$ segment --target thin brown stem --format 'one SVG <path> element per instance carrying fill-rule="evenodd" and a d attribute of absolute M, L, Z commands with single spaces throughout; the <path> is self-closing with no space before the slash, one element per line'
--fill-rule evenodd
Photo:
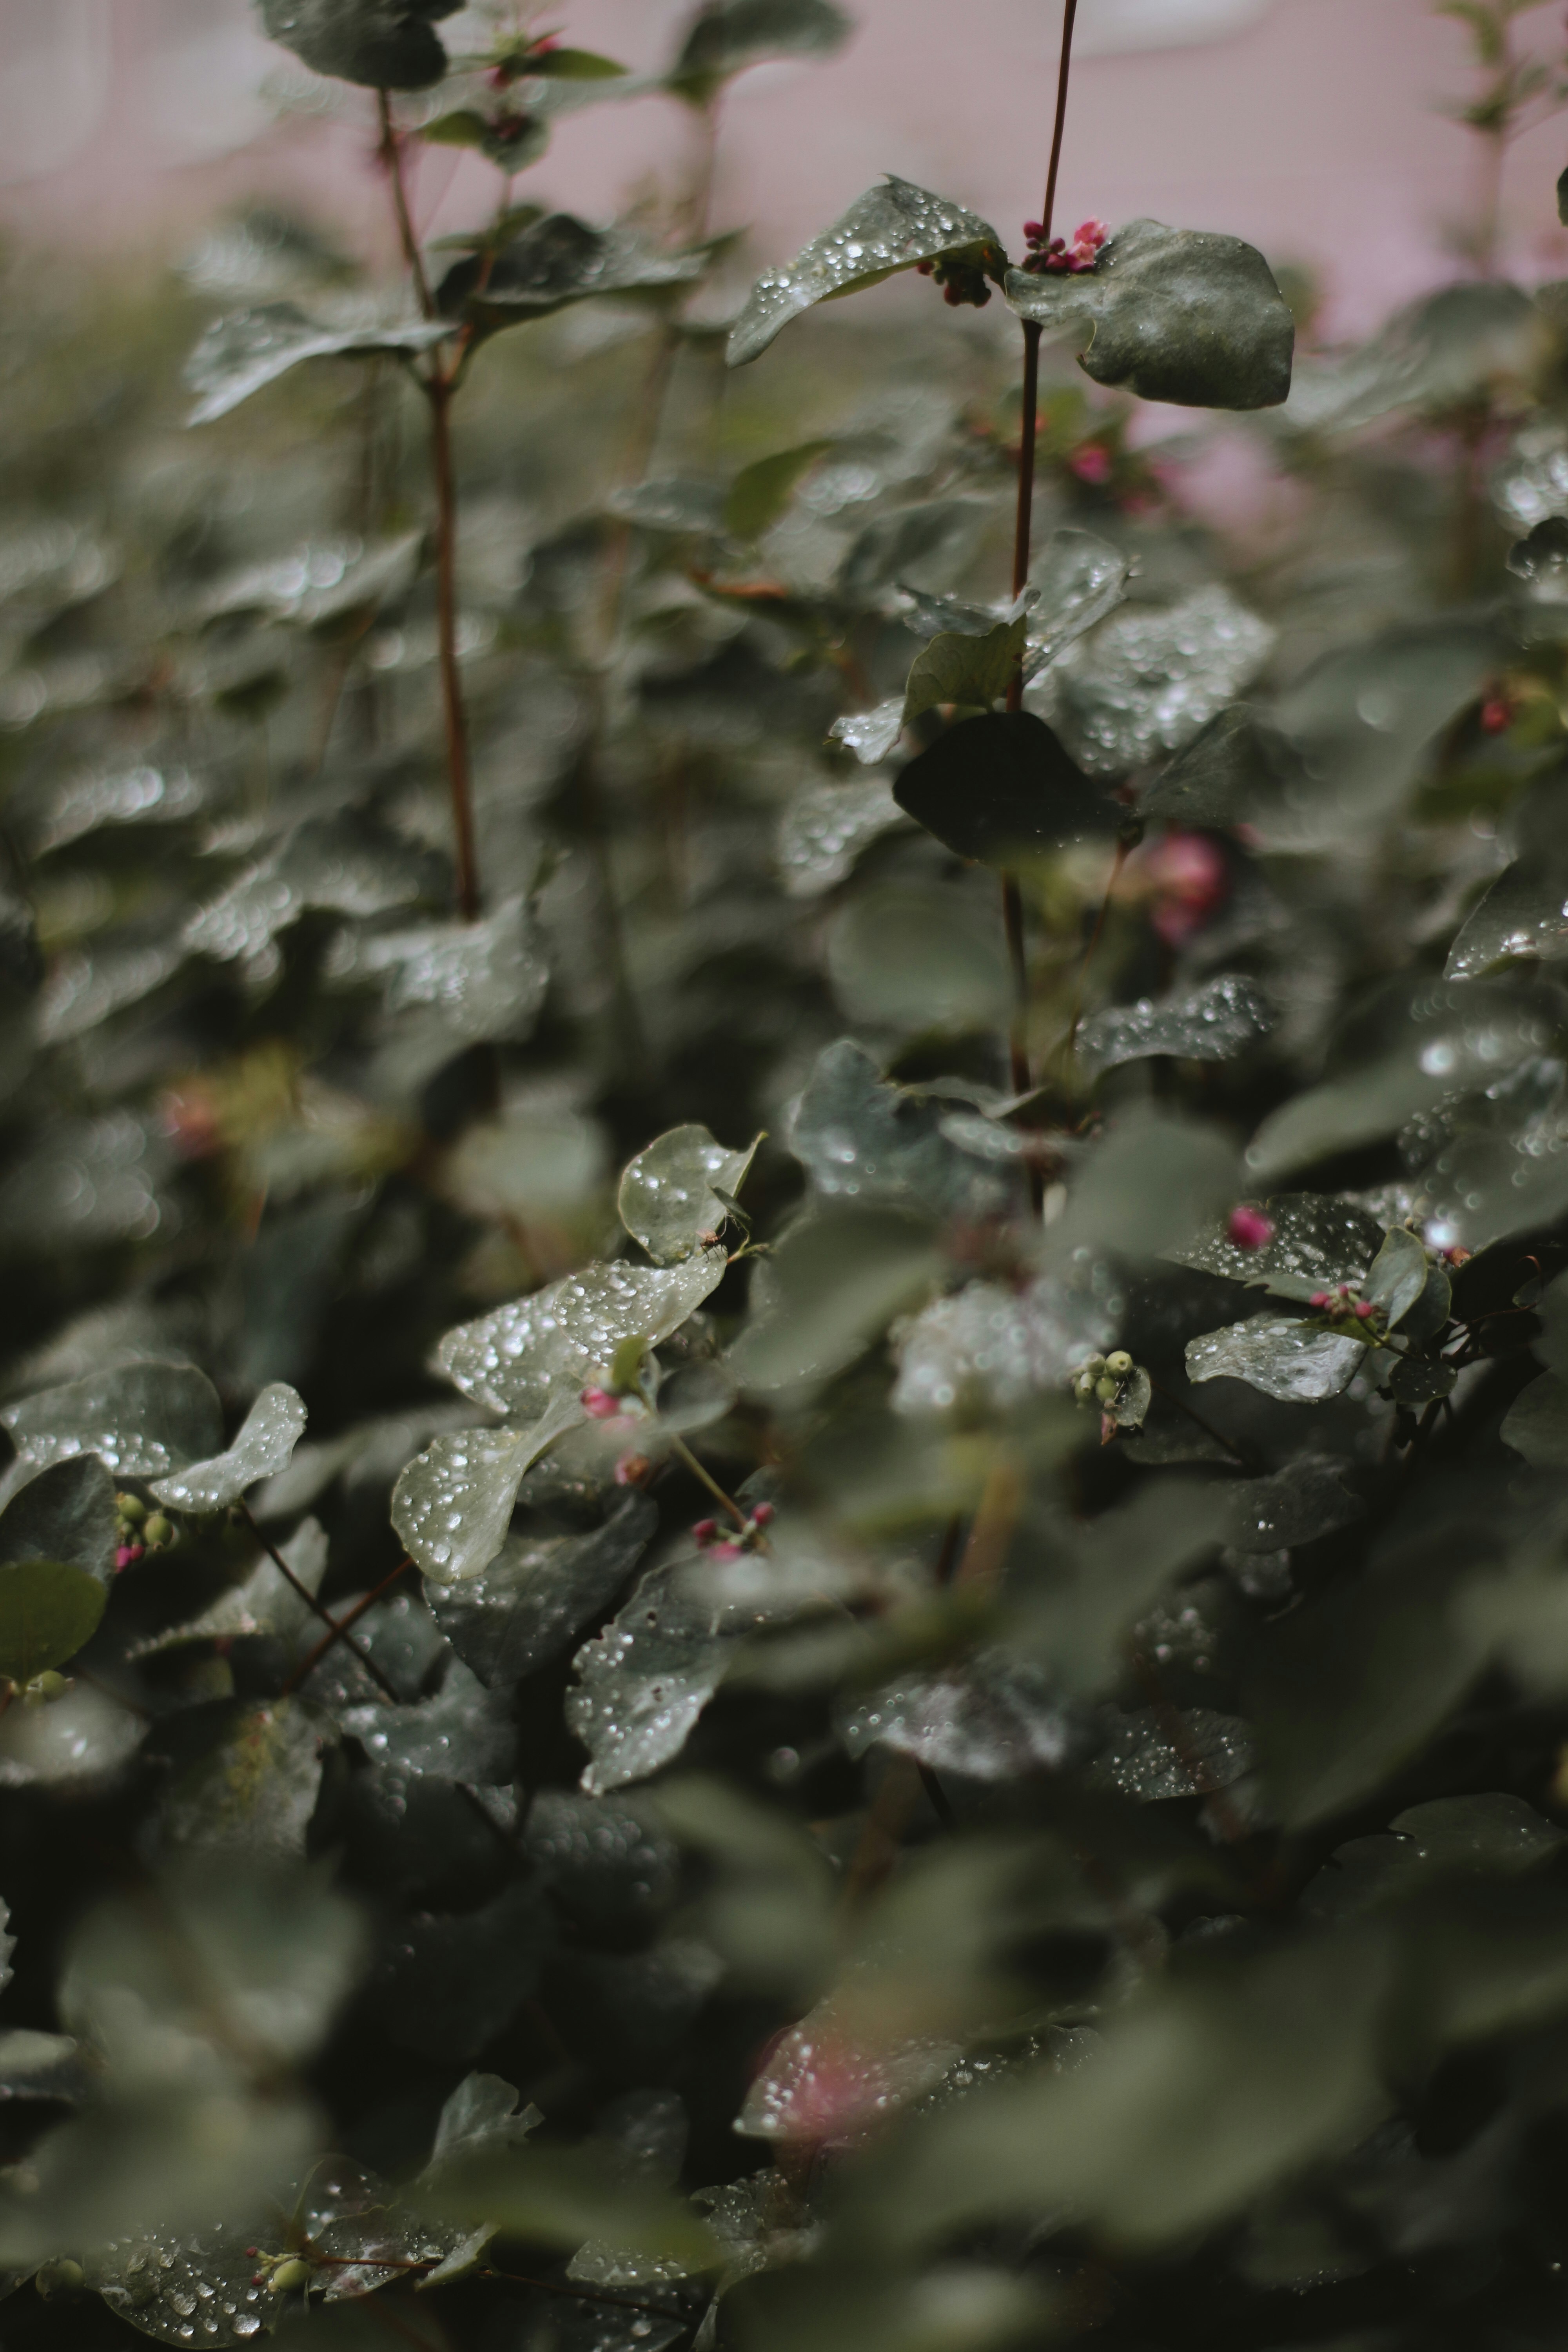
<path fill-rule="evenodd" d="M 337 1643 L 342 1640 L 393 1701 L 401 1705 L 401 1696 L 361 1648 L 349 1638 L 350 1630 L 412 1563 L 407 1558 L 340 1620 L 335 1618 L 308 1592 L 258 1528 L 247 1509 L 245 1516 L 273 1561 L 291 1585 L 308 1601 L 312 1611 L 330 1631 L 292 1671 L 284 1685 L 280 1696 L 289 1696 L 303 1684 Z"/>
<path fill-rule="evenodd" d="M 409 270 L 423 317 L 432 320 L 436 315 L 434 300 L 412 221 L 403 168 L 401 142 L 393 119 L 389 93 L 383 89 L 376 92 L 380 130 L 379 156 L 387 173 L 403 255 Z"/>
<path fill-rule="evenodd" d="M 1064 0 L 1061 46 L 1059 58 L 1057 102 L 1049 162 L 1042 216 L 1044 244 L 1048 246 L 1052 229 L 1065 124 L 1072 47 L 1078 0 Z"/>
<path fill-rule="evenodd" d="M 747 1531 L 749 1522 L 744 1512 L 710 1474 L 682 1439 L 672 1433 L 668 1433 L 672 1450 L 684 1465 L 707 1489 L 721 1505 L 741 1531 Z M 759 1548 L 766 1549 L 765 1539 L 758 1538 Z"/>
<path fill-rule="evenodd" d="M 1013 1009 L 1009 1039 L 1009 1063 L 1011 1085 L 1015 1095 L 1027 1095 L 1032 1087 L 1028 1047 L 1029 986 L 1024 900 L 1017 875 L 1006 871 L 1002 877 L 1002 912 L 1013 995 Z"/>
<path fill-rule="evenodd" d="M 477 920 L 480 907 L 474 835 L 467 724 L 458 665 L 457 639 L 457 507 L 450 434 L 451 383 L 437 374 L 424 382 L 431 416 L 432 467 L 437 503 L 437 571 L 438 654 L 448 782 L 453 814 L 458 907 L 464 920 Z"/>

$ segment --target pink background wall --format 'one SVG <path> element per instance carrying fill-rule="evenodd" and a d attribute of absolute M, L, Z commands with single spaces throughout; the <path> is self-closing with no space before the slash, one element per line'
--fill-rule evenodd
<path fill-rule="evenodd" d="M 1434 110 L 1468 87 L 1460 30 L 1409 0 L 1081 0 L 1087 49 L 1076 68 L 1061 205 L 1069 222 L 1092 210 L 1115 222 L 1139 213 L 1247 234 L 1277 260 L 1308 260 L 1326 278 L 1333 329 L 1355 332 L 1447 271 L 1441 225 L 1469 208 L 1478 180 L 1474 140 Z M 382 235 L 382 202 L 361 131 L 348 122 L 272 121 L 258 88 L 279 58 L 254 31 L 244 0 L 0 0 L 0 222 L 26 236 L 176 250 L 216 204 L 261 189 L 352 222 L 367 242 Z M 960 198 L 1015 236 L 1020 217 L 1038 209 L 1059 17 L 1057 0 L 848 0 L 860 26 L 852 46 L 826 65 L 780 63 L 745 76 L 730 97 L 715 217 L 752 223 L 759 257 L 786 256 L 887 167 Z M 651 172 L 670 170 L 682 152 L 680 110 L 656 98 L 600 109 L 558 131 L 551 154 L 526 184 L 601 217 Z M 1508 258 L 1521 275 L 1568 274 L 1568 236 L 1556 226 L 1552 184 L 1568 154 L 1568 116 L 1523 138 L 1511 157 L 1507 181 Z M 542 19 L 638 67 L 658 62 L 685 9 L 679 0 L 565 0 Z M 493 202 L 494 176 L 482 163 L 441 153 L 425 163 L 419 196 L 430 228 L 453 226 Z M 1172 10 L 1222 28 L 1208 39 L 1104 54 L 1103 44 Z M 1555 5 L 1522 19 L 1525 38 L 1562 39 Z"/>

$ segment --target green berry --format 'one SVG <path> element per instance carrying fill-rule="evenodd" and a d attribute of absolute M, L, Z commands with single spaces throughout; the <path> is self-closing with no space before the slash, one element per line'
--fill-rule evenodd
<path fill-rule="evenodd" d="M 308 2285 L 311 2275 L 310 2264 L 296 2256 L 285 2259 L 274 2268 L 267 2284 L 269 2292 L 279 2294 L 290 2293 Z"/>
<path fill-rule="evenodd" d="M 145 1543 L 154 1546 L 162 1546 L 169 1543 L 174 1534 L 173 1523 L 159 1511 L 147 1518 L 142 1531 Z"/>
<path fill-rule="evenodd" d="M 1105 1356 L 1096 1353 L 1086 1360 L 1082 1369 L 1086 1374 L 1097 1379 L 1104 1373 L 1107 1368 Z"/>
<path fill-rule="evenodd" d="M 37 2293 L 46 2300 L 60 2295 L 70 2296 L 80 2293 L 85 2285 L 85 2272 L 79 2263 L 68 2258 L 62 2258 L 42 2264 L 35 2274 L 35 2285 Z"/>
<path fill-rule="evenodd" d="M 134 1525 L 142 1521 L 147 1515 L 147 1506 L 140 1497 L 129 1491 L 115 1495 L 115 1505 L 121 1518 Z"/>
<path fill-rule="evenodd" d="M 1106 1359 L 1106 1370 L 1117 1379 L 1125 1379 L 1133 1370 L 1133 1360 L 1128 1351 L 1121 1349 L 1112 1353 Z"/>
<path fill-rule="evenodd" d="M 1107 1376 L 1097 1382 L 1094 1392 L 1100 1403 L 1109 1406 L 1115 1402 L 1119 1392 L 1119 1382 L 1113 1378 Z"/>

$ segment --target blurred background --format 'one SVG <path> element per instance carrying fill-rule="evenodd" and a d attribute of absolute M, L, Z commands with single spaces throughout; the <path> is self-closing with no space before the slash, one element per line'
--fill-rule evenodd
<path fill-rule="evenodd" d="M 1364 333 L 1396 303 L 1452 274 L 1451 240 L 1480 197 L 1479 143 L 1444 110 L 1471 86 L 1464 28 L 1423 0 L 1082 0 L 1077 78 L 1064 169 L 1063 217 L 1156 215 L 1247 236 L 1277 261 L 1306 265 L 1321 283 L 1329 335 Z M 247 0 L 0 0 L 0 221 L 14 241 L 163 257 L 219 208 L 261 194 L 318 215 L 373 253 L 386 235 L 384 194 L 369 164 L 368 100 L 325 124 L 307 110 L 279 111 L 281 55 L 260 37 Z M 885 168 L 954 194 L 1013 236 L 1039 202 L 1060 11 L 1054 0 L 857 0 L 858 37 L 831 62 L 767 65 L 742 77 L 727 102 L 714 218 L 751 226 L 756 257 L 790 254 Z M 563 122 L 533 184 L 557 203 L 599 215 L 680 163 L 681 110 L 648 96 Z M 1568 235 L 1556 226 L 1552 186 L 1568 154 L 1568 131 L 1550 121 L 1513 143 L 1505 173 L 1503 265 L 1527 279 L 1568 273 Z M 566 0 L 537 19 L 641 68 L 666 58 L 685 0 Z M 495 184 L 483 162 L 454 150 L 424 156 L 416 201 L 427 234 L 471 218 Z M 1524 46 L 1561 47 L 1562 10 L 1534 8 L 1520 21 Z"/>

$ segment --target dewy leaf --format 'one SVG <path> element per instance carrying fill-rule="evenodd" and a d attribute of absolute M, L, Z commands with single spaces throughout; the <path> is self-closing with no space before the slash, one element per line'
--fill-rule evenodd
<path fill-rule="evenodd" d="M 163 1503 L 184 1511 L 205 1515 L 221 1511 L 238 1502 L 249 1486 L 285 1469 L 306 1426 L 306 1409 L 296 1390 L 280 1381 L 265 1388 L 258 1397 L 231 1446 L 223 1453 L 153 1484 L 153 1494 Z"/>
<path fill-rule="evenodd" d="M 1113 1345 L 1121 1302 L 1100 1268 L 1087 1276 L 1075 1266 L 1067 1279 L 1045 1274 L 1021 1288 L 981 1280 L 931 1303 L 907 1325 L 899 1342 L 899 1374 L 891 1400 L 895 1411 L 912 1414 L 944 1412 L 981 1396 L 992 1411 L 1005 1412 L 1037 1394 L 1062 1387 L 1069 1371 Z"/>
<path fill-rule="evenodd" d="M 43 1467 L 94 1453 L 112 1474 L 153 1478 L 213 1454 L 221 1441 L 222 1421 L 218 1395 L 204 1374 L 189 1364 L 148 1361 L 130 1364 L 36 1394 L 0 1411 L 0 1419 L 16 1444 L 18 1459 L 8 1476 L 12 1491 Z"/>
<path fill-rule="evenodd" d="M 946 630 L 932 636 L 911 667 L 902 702 L 894 698 L 872 709 L 836 719 L 830 734 L 848 746 L 863 764 L 873 764 L 889 755 L 904 729 L 927 710 L 946 704 L 984 711 L 1004 697 L 1023 655 L 1026 625 L 1022 618 L 1000 622 L 984 632 Z"/>
<path fill-rule="evenodd" d="M 1357 1371 L 1367 1351 L 1362 1341 L 1292 1319 L 1262 1314 L 1191 1340 L 1184 1350 L 1187 1377 L 1194 1384 L 1217 1378 L 1236 1378 L 1283 1402 L 1318 1402 L 1341 1393 Z"/>
<path fill-rule="evenodd" d="M 587 1624 L 601 1613 L 629 1575 L 657 1527 L 653 1507 L 645 1496 L 626 1492 L 602 1527 L 584 1534 L 535 1538 L 509 1535 L 489 1566 L 463 1582 L 446 1584 L 426 1576 L 426 1596 L 437 1622 L 464 1663 L 488 1685 L 509 1687 L 563 1653 Z"/>
<path fill-rule="evenodd" d="M 1185 1736 L 1180 1752 L 1171 1740 L 1168 1716 L 1151 1708 L 1106 1717 L 1109 1737 L 1089 1769 L 1089 1786 L 1114 1790 L 1142 1804 L 1193 1797 L 1194 1793 L 1230 1786 L 1252 1769 L 1257 1757 L 1249 1726 L 1240 1719 L 1201 1706 L 1182 1709 L 1181 1717 Z"/>
<path fill-rule="evenodd" d="M 818 897 L 847 878 L 862 851 L 892 828 L 908 824 L 886 779 L 875 778 L 854 782 L 823 782 L 807 783 L 792 797 L 779 824 L 775 845 L 775 861 L 786 895 L 796 899 Z"/>
<path fill-rule="evenodd" d="M 73 1658 L 98 1628 L 108 1598 L 103 1583 L 84 1570 L 61 1562 L 33 1559 L 0 1565 L 0 1675 L 19 1686 Z"/>
<path fill-rule="evenodd" d="M 648 246 L 634 233 L 619 227 L 598 229 L 568 214 L 555 212 L 531 223 L 519 236 L 492 253 L 468 256 L 454 264 L 437 288 L 437 303 L 443 315 L 487 334 L 551 314 L 577 301 L 596 297 L 668 297 L 696 283 L 705 273 L 710 257 L 706 247 L 673 252 Z"/>
<path fill-rule="evenodd" d="M 1498 962 L 1526 956 L 1552 961 L 1568 956 L 1568 851 L 1564 845 L 1564 825 L 1568 816 L 1568 790 L 1558 776 L 1534 788 L 1514 821 L 1517 858 L 1492 885 L 1464 922 L 1449 953 L 1444 976 L 1457 980 L 1472 979 Z"/>
<path fill-rule="evenodd" d="M 1159 1054 L 1211 1063 L 1231 1059 L 1268 1034 L 1276 1023 L 1276 1012 L 1257 982 L 1240 974 L 1224 974 L 1188 995 L 1157 1003 L 1146 998 L 1131 1006 L 1114 1006 L 1087 1018 L 1079 1030 L 1076 1051 L 1081 1066 L 1091 1074 Z"/>
<path fill-rule="evenodd" d="M 261 955 L 277 934 L 311 909 L 360 918 L 386 913 L 437 891 L 438 869 L 431 856 L 366 818 L 309 818 L 186 924 L 184 941 L 192 950 L 225 961 Z"/>
<path fill-rule="evenodd" d="M 830 1208 L 793 1229 L 778 1245 L 770 1265 L 769 1304 L 735 1342 L 725 1360 L 743 1387 L 765 1391 L 827 1378 L 851 1361 L 877 1339 L 898 1311 L 916 1302 L 939 1276 L 942 1263 L 929 1225 L 896 1210 L 847 1205 Z"/>
<path fill-rule="evenodd" d="M 1305 1455 L 1268 1476 L 1231 1483 L 1225 1488 L 1225 1499 L 1231 1515 L 1226 1538 L 1232 1548 L 1248 1553 L 1264 1553 L 1305 1544 L 1352 1522 L 1364 1511 L 1364 1503 L 1342 1484 L 1342 1464 L 1326 1455 Z"/>
<path fill-rule="evenodd" d="M 1038 1770 L 1058 1769 L 1078 1744 L 1079 1722 L 1036 1664 L 1000 1650 L 981 1651 L 964 1665 L 889 1685 L 850 1706 L 841 1717 L 840 1733 L 851 1755 L 859 1757 L 877 1741 L 932 1769 L 985 1781 L 1007 1780 Z"/>
<path fill-rule="evenodd" d="M 459 1581 L 480 1574 L 496 1557 L 506 1538 L 521 1479 L 557 1440 L 584 1418 L 579 1397 L 574 1390 L 546 1402 L 538 1420 L 521 1429 L 466 1430 L 441 1436 L 401 1473 L 393 1493 L 391 1515 L 395 1529 L 421 1570 L 442 1581 Z"/>
<path fill-rule="evenodd" d="M 215 323 L 196 345 L 186 365 L 185 380 L 198 399 L 186 422 L 193 426 L 215 422 L 304 361 L 327 357 L 374 359 L 389 354 L 405 357 L 431 348 L 454 331 L 450 323 L 417 320 L 385 326 L 331 326 L 312 321 L 291 302 L 278 302 L 232 315 Z"/>
<path fill-rule="evenodd" d="M 742 1151 L 732 1151 L 717 1143 L 705 1127 L 690 1125 L 672 1129 L 644 1149 L 628 1164 L 621 1179 L 616 1205 L 624 1225 L 658 1265 L 669 1265 L 689 1258 L 700 1245 L 711 1246 L 729 1213 L 710 1187 L 716 1184 L 731 1196 L 738 1194 L 762 1139 Z"/>
<path fill-rule="evenodd" d="M 440 1368 L 460 1391 L 481 1405 L 510 1416 L 537 1419 L 564 1397 L 575 1398 L 586 1383 L 607 1377 L 617 1345 L 637 1334 L 656 1347 L 679 1328 L 718 1286 L 727 1267 L 726 1252 L 721 1248 L 703 1248 L 674 1267 L 641 1268 L 621 1262 L 593 1266 L 447 1333 L 436 1353 Z"/>
<path fill-rule="evenodd" d="M 1226 1221 L 1219 1221 L 1194 1238 L 1163 1253 L 1173 1261 L 1234 1281 L 1266 1288 L 1279 1297 L 1305 1301 L 1315 1292 L 1344 1281 L 1358 1284 L 1381 1244 L 1383 1230 L 1377 1220 L 1353 1203 L 1332 1195 L 1302 1192 L 1276 1195 L 1262 1203 L 1263 1213 L 1274 1227 L 1272 1237 L 1256 1249 L 1247 1249 L 1230 1238 Z"/>
<path fill-rule="evenodd" d="M 714 0 L 699 12 L 668 78 L 668 86 L 681 95 L 705 101 L 722 80 L 766 58 L 794 56 L 826 56 L 841 47 L 853 31 L 852 20 L 828 0 Z"/>
<path fill-rule="evenodd" d="M 1185 744 L 1259 672 L 1275 645 L 1277 632 L 1221 585 L 1204 587 L 1163 609 L 1128 609 L 1066 652 L 1030 691 L 1026 706 L 1053 721 L 1079 767 L 1096 777 L 1121 777 Z"/>
<path fill-rule="evenodd" d="M 893 788 L 898 803 L 955 855 L 1006 868 L 1026 858 L 1114 833 L 1118 811 L 1085 776 L 1047 726 L 1028 711 L 987 714 L 950 727 L 900 772 Z"/>
<path fill-rule="evenodd" d="M 1384 1901 L 1399 1899 L 1445 1875 L 1507 1877 L 1536 1868 L 1563 1852 L 1565 1834 L 1515 1794 L 1490 1792 L 1426 1801 L 1396 1816 L 1386 1832 L 1354 1839 L 1339 1848 L 1300 1893 L 1300 1906 L 1310 1917 L 1331 1920 L 1350 1916 Z"/>
<path fill-rule="evenodd" d="M 1240 239 L 1214 233 L 1174 230 L 1150 219 L 1137 219 L 1115 234 L 1088 274 L 1038 276 L 1009 268 L 1005 298 L 1018 315 L 1051 331 L 1089 331 L 1079 363 L 1098 383 L 1126 388 L 1146 400 L 1196 406 L 1247 410 L 1279 404 L 1289 393 L 1294 343 L 1293 318 L 1262 255 Z"/>
<path fill-rule="evenodd" d="M 1088 532 L 1068 526 L 1055 530 L 1030 565 L 1030 584 L 1037 597 L 1026 617 L 1026 678 L 1030 680 L 1123 601 L 1132 563 L 1125 551 Z"/>
<path fill-rule="evenodd" d="M 31 1479 L 0 1515 L 0 1562 L 47 1559 L 68 1561 L 106 1581 L 113 1572 L 118 1538 L 113 1481 L 96 1456 L 85 1455 L 56 1464 Z"/>
<path fill-rule="evenodd" d="M 264 31 L 314 71 L 374 89 L 419 89 L 439 80 L 447 70 L 447 52 L 431 22 L 453 14 L 461 0 L 260 0 Z"/>
<path fill-rule="evenodd" d="M 970 250 L 992 252 L 1000 264 L 1000 242 L 990 224 L 953 204 L 890 174 L 810 244 L 784 269 L 767 271 L 759 278 L 730 336 L 726 359 L 731 368 L 758 358 L 789 320 L 821 301 L 857 291 L 917 262 Z"/>
<path fill-rule="evenodd" d="M 840 564 L 834 583 L 841 598 L 857 606 L 875 601 L 882 590 L 896 583 L 907 595 L 907 582 L 921 589 L 943 587 L 972 558 L 992 517 L 987 502 L 971 496 L 948 496 L 922 500 L 878 515 L 857 533 Z"/>

